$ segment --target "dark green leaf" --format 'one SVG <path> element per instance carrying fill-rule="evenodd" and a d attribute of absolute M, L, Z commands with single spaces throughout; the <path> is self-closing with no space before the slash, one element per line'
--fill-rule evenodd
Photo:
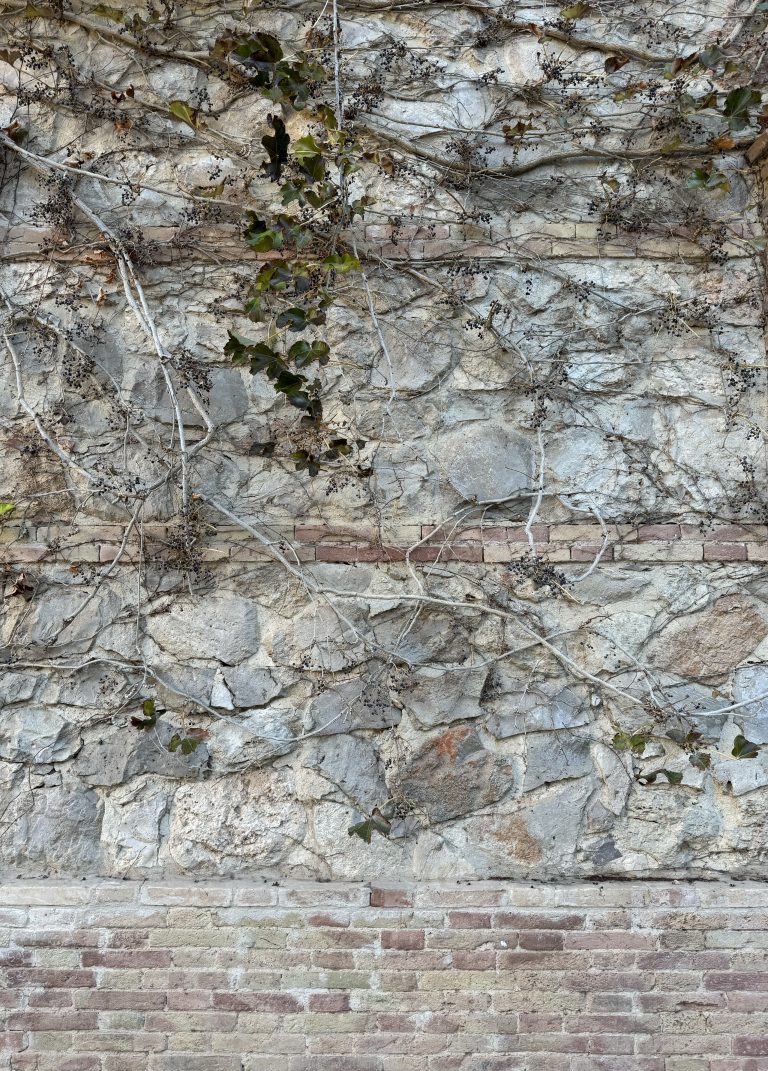
<path fill-rule="evenodd" d="M 308 323 L 308 317 L 307 310 L 299 307 L 292 307 L 279 314 L 276 320 L 276 326 L 279 328 L 286 327 L 290 330 L 295 331 L 299 331 L 305 329 Z"/>
<path fill-rule="evenodd" d="M 143 717 L 131 717 L 131 724 L 136 728 L 143 730 L 148 730 L 154 727 L 157 721 L 158 713 L 154 699 L 147 699 L 143 701 L 142 708 Z"/>
<path fill-rule="evenodd" d="M 735 739 L 732 751 L 733 756 L 740 759 L 748 759 L 757 757 L 761 749 L 758 745 L 750 741 L 742 735 L 738 735 Z"/>
<path fill-rule="evenodd" d="M 245 62 L 247 66 L 261 67 L 274 65 L 284 57 L 282 47 L 278 39 L 267 33 L 258 33 L 240 41 L 239 45 L 234 50 L 236 55 Z"/>
<path fill-rule="evenodd" d="M 100 3 L 93 10 L 93 14 L 102 16 L 110 19 L 118 23 L 122 23 L 124 20 L 124 12 L 120 9 L 108 6 Z"/>
<path fill-rule="evenodd" d="M 710 69 L 715 69 L 725 58 L 724 53 L 715 45 L 703 50 L 699 54 L 698 58 L 701 65 Z"/>
<path fill-rule="evenodd" d="M 262 443 L 253 443 L 248 451 L 250 456 L 254 456 L 269 457 L 273 456 L 277 444 L 274 440 Z"/>
<path fill-rule="evenodd" d="M 749 122 L 751 108 L 761 103 L 762 98 L 760 92 L 749 86 L 733 89 L 726 98 L 724 106 L 723 113 L 728 120 L 729 128 L 733 130 L 743 129 Z"/>
<path fill-rule="evenodd" d="M 288 158 L 287 152 L 291 137 L 287 134 L 283 120 L 277 116 L 269 116 L 269 121 L 275 131 L 274 135 L 266 135 L 260 140 L 269 155 L 269 164 L 262 165 L 266 173 L 273 181 L 279 181 L 282 169 Z"/>
<path fill-rule="evenodd" d="M 681 783 L 683 777 L 682 773 L 665 769 L 661 769 L 647 774 L 643 774 L 638 777 L 639 784 L 647 785 L 654 784 L 659 776 L 664 776 L 670 784 L 677 784 Z"/>
<path fill-rule="evenodd" d="M 642 734 L 636 734 L 630 735 L 619 731 L 613 738 L 613 743 L 617 750 L 631 750 L 633 754 L 640 756 L 642 755 L 648 742 L 648 737 Z"/>
<path fill-rule="evenodd" d="M 370 818 L 349 827 L 348 831 L 348 835 L 353 836 L 357 836 L 368 844 L 372 842 L 372 836 L 373 832 L 377 832 L 381 835 L 386 837 L 389 832 L 389 826 L 385 821 L 375 818 Z"/>

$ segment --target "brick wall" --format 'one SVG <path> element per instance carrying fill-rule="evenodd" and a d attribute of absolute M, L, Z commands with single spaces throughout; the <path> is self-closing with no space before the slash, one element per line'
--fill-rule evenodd
<path fill-rule="evenodd" d="M 0 1066 L 19 1071 L 509 1071 L 766 1071 L 768 1064 L 767 886 L 759 883 L 614 882 L 562 885 L 492 882 L 407 886 L 330 883 L 172 883 L 14 881 L 0 885 Z"/>

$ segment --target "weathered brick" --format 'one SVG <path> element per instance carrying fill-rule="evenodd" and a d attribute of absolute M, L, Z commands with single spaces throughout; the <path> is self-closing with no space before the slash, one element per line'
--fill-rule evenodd
<path fill-rule="evenodd" d="M 150 905 L 178 905 L 227 907 L 232 901 L 232 888 L 225 885 L 218 885 L 207 883 L 192 883 L 174 886 L 165 883 L 155 884 L 149 883 L 142 886 L 140 895 L 142 903 Z"/>
<path fill-rule="evenodd" d="M 492 924 L 491 922 L 492 914 L 485 912 L 457 911 L 453 911 L 448 913 L 448 923 L 449 927 L 459 929 L 489 929 Z"/>
<path fill-rule="evenodd" d="M 424 949 L 425 945 L 425 936 L 424 931 L 418 930 L 390 930 L 382 932 L 381 937 L 382 948 L 406 950 L 417 950 Z"/>
<path fill-rule="evenodd" d="M 736 561 L 747 560 L 747 547 L 742 543 L 714 543 L 705 542 L 703 549 L 703 557 L 704 561 Z"/>
<path fill-rule="evenodd" d="M 748 1036 L 734 1037 L 732 1043 L 732 1051 L 734 1055 L 749 1056 L 768 1056 L 768 1037 L 763 1036 Z"/>
<path fill-rule="evenodd" d="M 370 903 L 371 907 L 391 908 L 410 907 L 414 905 L 414 891 L 410 888 L 395 886 L 374 885 L 371 889 L 370 896 Z"/>

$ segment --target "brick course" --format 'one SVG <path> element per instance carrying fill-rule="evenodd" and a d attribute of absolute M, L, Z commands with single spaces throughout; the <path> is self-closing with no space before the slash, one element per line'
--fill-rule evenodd
<path fill-rule="evenodd" d="M 763 928 L 768 885 L 756 882 L 596 882 L 565 885 L 497 882 L 402 884 L 227 882 L 8 881 L 0 884 L 0 1066 L 18 1071 L 398 1071 L 764 1071 L 768 1068 L 768 966 Z M 66 966 L 47 967 L 49 955 L 68 956 Z"/>
<path fill-rule="evenodd" d="M 294 560 L 345 563 L 384 563 L 410 560 L 413 564 L 452 561 L 492 564 L 512 563 L 531 554 L 527 534 L 522 524 L 452 527 L 442 530 L 433 523 L 402 524 L 380 532 L 372 527 L 299 522 L 263 525 L 277 549 Z M 719 524 L 708 527 L 673 523 L 600 525 L 593 523 L 533 524 L 531 532 L 535 554 L 553 564 L 592 563 L 599 553 L 601 565 L 613 562 L 664 563 L 698 562 L 721 563 L 744 561 L 765 562 L 768 558 L 768 525 Z M 54 563 L 113 562 L 125 535 L 122 526 L 79 526 L 76 535 L 52 526 L 15 526 L 7 523 L 0 531 L 0 566 Z M 248 533 L 233 527 L 221 526 L 199 551 L 206 562 L 270 561 L 270 550 L 252 540 Z M 160 525 L 145 525 L 144 544 L 158 557 L 165 553 L 166 529 Z M 127 566 L 137 560 L 136 540 L 128 539 L 120 561 Z"/>

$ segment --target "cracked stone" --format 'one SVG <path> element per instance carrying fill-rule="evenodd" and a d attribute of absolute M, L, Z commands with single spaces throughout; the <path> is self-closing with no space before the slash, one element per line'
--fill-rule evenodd
<path fill-rule="evenodd" d="M 16 762 L 47 763 L 57 762 L 70 758 L 80 749 L 82 742 L 78 727 L 67 721 L 51 708 L 28 708 L 11 708 L 0 717 L 0 758 Z"/>
<path fill-rule="evenodd" d="M 476 730 L 471 726 L 459 725 L 430 737 L 412 756 L 396 767 L 390 777 L 390 785 L 394 799 L 399 799 L 416 812 L 422 811 L 432 820 L 443 821 L 471 813 L 498 801 L 513 787 L 513 768 L 505 759 L 492 753 L 484 747 Z"/>
<path fill-rule="evenodd" d="M 148 731 L 127 727 L 102 738 L 88 741 L 78 756 L 74 767 L 78 775 L 86 784 L 97 786 L 111 786 L 125 783 L 135 776 L 151 773 L 170 778 L 183 779 L 200 777 L 209 764 L 209 752 L 205 743 L 201 743 L 189 755 L 184 755 L 179 747 L 174 753 L 167 749 L 174 734 L 184 736 L 184 729 L 160 719 L 154 728 Z"/>

